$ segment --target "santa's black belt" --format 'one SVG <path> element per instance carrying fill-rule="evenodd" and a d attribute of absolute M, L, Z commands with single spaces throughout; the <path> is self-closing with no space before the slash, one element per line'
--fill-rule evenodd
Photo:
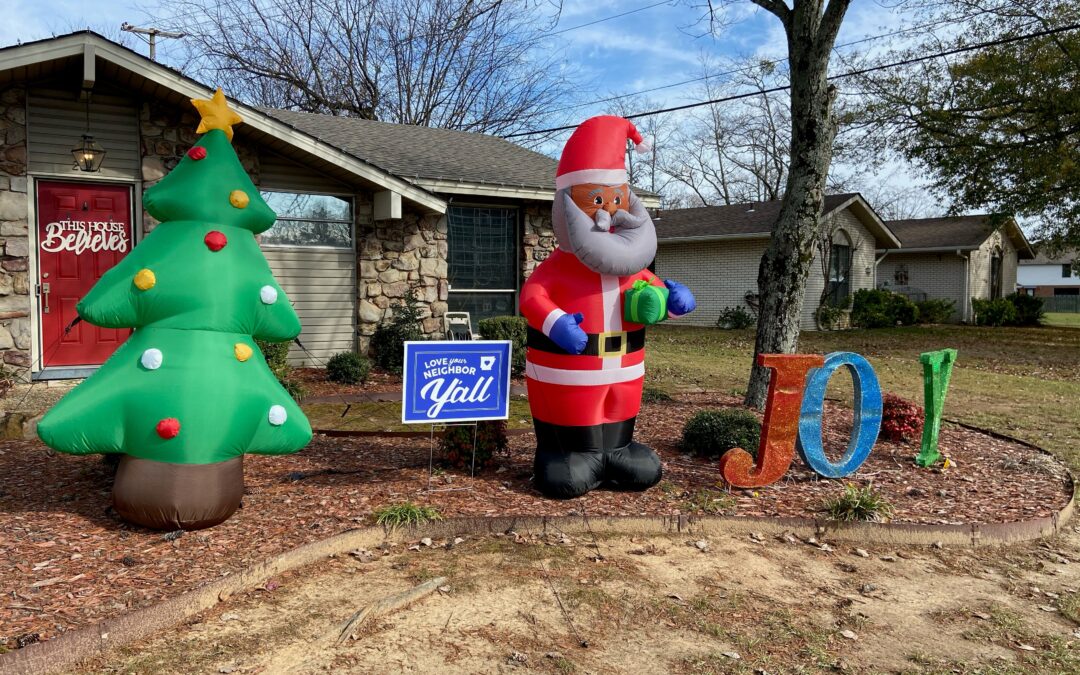
<path fill-rule="evenodd" d="M 632 331 L 612 331 L 598 334 L 587 333 L 587 342 L 585 348 L 579 355 L 613 357 L 638 351 L 645 347 L 645 328 Z M 532 349 L 559 354 L 570 354 L 540 331 L 530 326 L 527 329 L 527 346 Z"/>

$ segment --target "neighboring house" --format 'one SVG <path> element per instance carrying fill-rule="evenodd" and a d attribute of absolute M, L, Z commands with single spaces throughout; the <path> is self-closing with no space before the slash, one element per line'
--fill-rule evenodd
<path fill-rule="evenodd" d="M 294 346 L 289 359 L 296 365 L 316 365 L 340 350 L 367 350 L 369 337 L 413 286 L 418 287 L 426 334 L 437 335 L 447 310 L 470 310 L 473 318 L 514 313 L 521 283 L 554 247 L 549 213 L 554 193 L 555 160 L 493 136 L 256 108 L 231 102 L 246 123 L 237 126 L 233 147 L 280 220 L 259 239 L 275 276 L 296 307 L 304 327 L 300 339 L 314 357 Z M 198 117 L 188 99 L 209 97 L 213 89 L 90 31 L 0 49 L 0 357 L 6 366 L 29 370 L 38 379 L 84 376 L 111 354 L 126 334 L 79 324 L 65 337 L 77 300 L 155 224 L 140 206 L 143 191 L 166 174 L 196 140 Z M 89 134 L 106 152 L 98 171 L 76 169 L 72 150 Z M 73 233 L 81 237 L 110 234 L 111 245 L 102 251 L 56 243 Z M 655 207 L 656 196 L 644 195 L 643 202 Z"/>
<path fill-rule="evenodd" d="M 1014 291 L 1016 286 L 1018 260 L 1033 259 L 1034 254 L 1021 229 L 1011 217 L 996 222 L 988 215 L 967 216 L 888 221 L 887 225 L 896 235 L 903 246 L 898 250 L 878 246 L 877 286 L 903 294 L 914 300 L 946 299 L 954 302 L 953 321 L 971 322 L 972 318 L 971 298 L 990 299 L 1002 297 Z"/>
<path fill-rule="evenodd" d="M 1052 257 L 1041 251 L 1032 259 L 1021 261 L 1017 274 L 1017 287 L 1020 292 L 1039 297 L 1074 296 L 1080 295 L 1080 276 L 1074 267 L 1079 254 L 1076 250 L 1069 250 Z"/>
<path fill-rule="evenodd" d="M 659 276 L 679 281 L 692 288 L 698 303 L 697 311 L 678 321 L 700 325 L 715 325 L 720 312 L 726 308 L 755 306 L 759 265 L 780 210 L 780 201 L 769 202 L 670 210 L 662 211 L 656 223 L 659 243 L 655 269 Z M 801 321 L 803 329 L 817 329 L 816 316 L 823 292 L 828 283 L 830 304 L 843 306 L 856 290 L 874 287 L 875 250 L 879 248 L 898 248 L 900 243 L 867 202 L 858 193 L 826 196 L 824 210 L 825 230 L 831 237 L 828 275 L 821 264 L 820 246 L 816 248 L 805 293 Z"/>

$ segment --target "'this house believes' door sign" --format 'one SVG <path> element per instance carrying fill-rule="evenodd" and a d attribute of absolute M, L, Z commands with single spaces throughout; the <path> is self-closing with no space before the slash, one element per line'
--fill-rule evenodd
<path fill-rule="evenodd" d="M 402 421 L 408 423 L 435 424 L 439 423 L 507 419 L 509 415 L 511 341 L 418 341 L 405 343 L 403 386 Z"/>

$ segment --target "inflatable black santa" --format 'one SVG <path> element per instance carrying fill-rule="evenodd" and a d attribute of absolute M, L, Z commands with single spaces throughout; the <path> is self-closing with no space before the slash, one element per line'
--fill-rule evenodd
<path fill-rule="evenodd" d="M 616 116 L 597 116 L 582 123 L 568 140 L 558 166 L 552 217 L 558 247 L 531 275 L 522 289 L 520 308 L 528 323 L 527 388 L 537 439 L 533 484 L 548 498 L 574 498 L 603 485 L 618 490 L 645 490 L 661 479 L 661 462 L 653 449 L 632 440 L 644 382 L 645 326 L 692 311 L 696 303 L 689 289 L 673 280 L 662 281 L 646 269 L 656 255 L 656 234 L 650 215 L 626 182 L 625 155 L 629 139 L 640 152 L 650 149 L 632 122 Z"/>

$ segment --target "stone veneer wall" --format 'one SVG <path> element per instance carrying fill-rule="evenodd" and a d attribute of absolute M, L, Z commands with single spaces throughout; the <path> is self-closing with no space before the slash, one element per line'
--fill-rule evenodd
<path fill-rule="evenodd" d="M 358 308 L 359 352 L 367 354 L 371 337 L 379 324 L 391 318 L 411 288 L 416 288 L 423 318 L 423 332 L 431 338 L 443 333 L 442 318 L 447 310 L 448 286 L 447 278 L 448 230 L 445 216 L 423 215 L 407 211 L 401 220 L 370 221 L 370 210 L 362 223 L 358 216 L 357 232 L 358 280 Z"/>
<path fill-rule="evenodd" d="M 26 126 L 26 92 L 22 86 L 0 89 L 0 350 L 4 370 L 15 370 L 20 377 L 28 378 L 31 359 L 30 302 L 28 218 Z"/>
<path fill-rule="evenodd" d="M 522 282 L 529 277 L 538 264 L 547 259 L 555 247 L 555 241 L 551 218 L 551 205 L 547 203 L 527 203 L 524 209 L 524 228 L 521 267 L 521 278 Z"/>

